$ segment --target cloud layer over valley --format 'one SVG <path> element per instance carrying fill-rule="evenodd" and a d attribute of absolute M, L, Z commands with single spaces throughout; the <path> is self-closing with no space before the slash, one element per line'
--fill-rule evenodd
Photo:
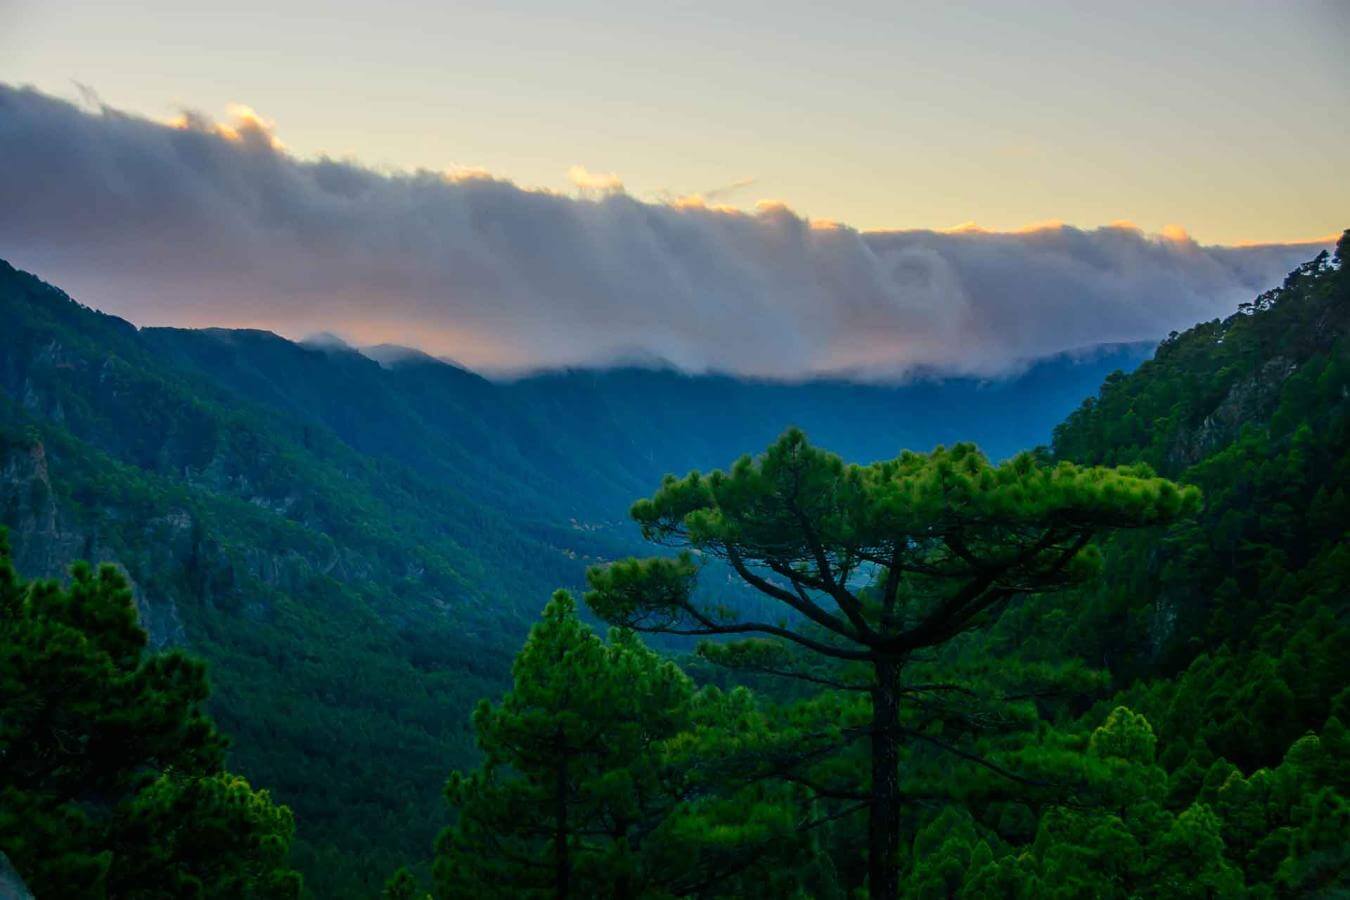
<path fill-rule="evenodd" d="M 578 198 L 525 189 L 478 171 L 388 173 L 350 162 L 292 158 L 263 119 L 241 106 L 227 125 L 192 114 L 162 124 L 96 105 L 76 106 L 37 92 L 0 85 L 0 256 L 69 290 L 78 300 L 143 324 L 262 326 L 296 338 L 322 329 L 359 343 L 400 343 L 452 357 L 482 371 L 508 371 L 656 357 L 684 368 L 788 378 L 826 372 L 888 378 L 919 370 L 978 375 L 1002 375 L 1037 357 L 1103 343 L 1157 339 L 1173 329 L 1229 313 L 1319 249 L 1309 244 L 1224 248 L 1197 245 L 1182 233 L 1151 237 L 1126 224 L 1086 231 L 1054 224 L 1016 233 L 906 231 L 873 234 L 810 220 L 771 202 L 745 213 L 697 200 L 650 204 L 625 195 L 618 175 L 573 169 Z"/>

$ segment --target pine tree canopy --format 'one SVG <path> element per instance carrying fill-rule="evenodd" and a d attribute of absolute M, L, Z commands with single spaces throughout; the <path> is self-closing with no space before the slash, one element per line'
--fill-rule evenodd
<path fill-rule="evenodd" d="M 796 622 L 818 625 L 829 637 L 811 636 L 805 628 L 744 620 L 731 611 L 694 600 L 695 565 L 692 556 L 620 563 L 591 570 L 587 603 L 604 619 L 644 631 L 699 635 L 757 632 L 790 640 L 817 652 L 847 660 L 898 655 L 943 642 L 986 619 L 986 613 L 1018 595 L 1067 586 L 1092 576 L 1098 564 L 1089 539 L 1106 530 L 1164 524 L 1198 509 L 1199 491 L 1158 477 L 1144 466 L 1109 468 L 1044 463 L 1028 453 L 994 466 L 972 445 L 963 444 L 868 465 L 847 465 L 837 456 L 810 445 L 800 431 L 790 430 L 758 458 L 742 457 L 727 471 L 667 478 L 656 494 L 633 505 L 632 514 L 649 540 L 725 559 L 745 582 L 783 605 Z M 884 573 L 872 600 L 863 591 Z"/>
<path fill-rule="evenodd" d="M 149 654 L 126 578 L 113 566 L 74 565 L 69 584 L 21 581 L 10 564 L 0 529 L 0 769 L 0 843 L 39 897 L 121 897 L 296 898 L 301 880 L 286 862 L 295 826 L 290 811 L 223 768 L 225 742 L 204 710 L 209 693 L 204 665 L 179 651 Z"/>
<path fill-rule="evenodd" d="M 863 799 L 869 814 L 868 885 L 876 896 L 894 896 L 899 887 L 902 788 L 899 771 L 901 749 L 908 741 L 924 741 L 1012 780 L 1028 780 L 976 753 L 907 723 L 907 707 L 941 708 L 952 694 L 974 694 L 966 684 L 905 679 L 919 653 L 991 623 L 1016 598 L 1079 584 L 1098 572 L 1100 558 L 1089 542 L 1102 532 L 1166 524 L 1199 508 L 1200 491 L 1159 478 L 1145 466 L 1107 468 L 1047 463 L 1028 452 L 994 466 L 970 443 L 867 465 L 846 465 L 840 457 L 810 445 L 801 431 L 792 428 L 758 457 L 742 457 L 727 471 L 666 478 L 656 494 L 633 505 L 632 514 L 648 540 L 685 551 L 675 558 L 631 559 L 590 570 L 587 603 L 604 620 L 640 631 L 706 637 L 753 636 L 737 644 L 706 644 L 704 658 L 748 671 L 779 675 L 870 695 L 870 714 L 842 736 L 870 742 L 870 780 L 850 791 L 782 771 L 778 774 L 823 794 Z M 730 604 L 708 604 L 695 593 L 698 568 L 694 554 L 723 560 L 743 582 L 783 608 L 775 622 L 747 617 Z M 796 660 L 803 653 L 864 668 L 864 680 L 829 674 Z"/>

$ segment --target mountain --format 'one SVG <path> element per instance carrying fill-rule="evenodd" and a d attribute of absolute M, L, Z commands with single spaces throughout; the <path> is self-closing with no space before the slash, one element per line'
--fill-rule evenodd
<path fill-rule="evenodd" d="M 1187 778 L 1223 758 L 1245 770 L 1277 766 L 1291 744 L 1310 731 L 1322 731 L 1331 716 L 1350 722 L 1350 603 L 1350 299 L 1350 232 L 1333 258 L 1325 252 L 1235 314 L 1170 336 L 1134 374 L 1113 376 L 1054 431 L 1053 452 L 1060 459 L 1109 464 L 1145 462 L 1160 473 L 1201 487 L 1205 506 L 1195 521 L 1167 533 L 1117 537 L 1104 546 L 1106 571 L 1098 586 L 1077 599 L 1060 648 L 1111 670 L 1133 708 L 1145 712 L 1159 735 L 1161 759 L 1176 772 L 1191 766 Z"/>
<path fill-rule="evenodd" d="M 1134 374 L 1115 373 L 1056 430 L 1053 443 L 992 472 L 967 446 L 945 454 L 907 456 L 852 479 L 794 432 L 725 478 L 669 482 L 635 512 L 660 544 L 761 562 L 776 584 L 743 567 L 738 574 L 821 628 L 803 634 L 769 624 L 737 623 L 737 612 L 685 607 L 686 565 L 667 557 L 600 570 L 588 602 L 609 621 L 657 632 L 673 627 L 765 636 L 703 646 L 702 663 L 719 665 L 722 685 L 747 675 L 758 699 L 736 710 L 725 740 L 711 744 L 691 796 L 736 813 L 703 826 L 629 826 L 643 818 L 644 768 L 679 780 L 683 752 L 711 730 L 703 719 L 675 741 L 682 750 L 587 764 L 585 754 L 623 745 L 617 734 L 663 708 L 668 693 L 625 664 L 558 677 L 586 644 L 567 597 L 543 617 L 516 661 L 514 690 L 475 716 L 489 763 L 451 786 L 457 817 L 438 847 L 435 885 L 445 896 L 536 888 L 542 895 L 592 876 L 590 895 L 617 895 L 636 881 L 658 893 L 692 871 L 713 896 L 848 896 L 865 889 L 885 897 L 1088 896 L 1342 897 L 1350 890 L 1350 602 L 1350 269 L 1350 232 L 1331 256 L 1323 253 L 1233 315 L 1170 336 Z M 761 869 L 744 883 L 707 875 L 680 835 L 711 834 L 718 845 L 765 836 L 762 786 L 776 782 L 809 792 L 781 831 L 756 848 Z M 891 563 L 871 595 L 853 597 L 841 572 L 859 557 Z M 1050 592 L 999 566 L 1080 564 L 1081 582 L 1053 567 Z M 980 620 L 944 629 L 933 620 L 982 610 Z M 617 675 L 619 697 L 645 699 L 635 713 L 602 686 Z M 761 713 L 770 721 L 759 744 L 751 720 Z M 624 788 L 577 788 L 592 777 Z M 1157 518 L 1136 518 L 1155 498 Z M 889 856 L 892 826 L 901 852 Z"/>
<path fill-rule="evenodd" d="M 517 639 L 541 597 L 557 584 L 575 581 L 580 567 L 563 550 L 530 538 L 501 515 L 390 460 L 360 454 L 326 431 L 252 404 L 170 364 L 129 324 L 79 306 L 37 279 L 7 269 L 0 274 L 5 331 L 0 351 L 0 501 L 18 565 L 32 576 L 56 575 L 75 557 L 117 561 L 129 574 L 155 641 L 185 644 L 209 662 L 218 721 L 234 737 L 233 764 L 262 778 L 309 820 L 298 857 L 323 893 L 325 883 L 376 884 L 392 863 L 402 834 L 412 832 L 420 850 L 442 817 L 435 791 L 452 760 L 473 754 L 463 713 L 500 682 Z M 362 830 L 377 837 L 354 863 L 346 861 Z"/>
<path fill-rule="evenodd" d="M 1002 459 L 1045 441 L 1053 426 L 1108 374 L 1133 369 L 1152 354 L 1152 345 L 1129 344 L 1097 347 L 1080 354 L 1065 354 L 1038 361 L 1017 376 L 997 381 L 969 379 L 921 379 L 894 386 L 825 379 L 791 383 L 743 379 L 723 375 L 689 376 L 672 369 L 622 369 L 549 373 L 511 383 L 507 389 L 554 415 L 557 424 L 582 421 L 585 435 L 603 446 L 623 446 L 645 464 L 637 463 L 643 490 L 650 489 L 650 474 L 724 464 L 750 449 L 767 445 L 791 423 L 804 429 L 817 442 L 856 462 L 893 457 L 901 448 L 922 449 L 973 439 L 992 457 Z"/>
<path fill-rule="evenodd" d="M 686 374 L 670 368 L 624 368 L 551 372 L 509 382 L 490 382 L 462 368 L 406 348 L 382 347 L 360 352 L 340 343 L 294 344 L 271 335 L 239 331 L 150 329 L 140 331 L 156 352 L 248 400 L 330 429 L 360 452 L 393 458 L 516 514 L 536 516 L 544 509 L 570 516 L 623 517 L 628 503 L 665 473 L 725 464 L 751 447 L 763 446 L 793 423 L 850 459 L 865 461 L 892 456 L 901 448 L 923 448 L 973 437 L 994 457 L 1005 457 L 1046 440 L 1055 423 L 1110 372 L 1133 369 L 1151 353 L 1151 345 L 1117 345 L 1041 360 L 1016 377 L 995 382 L 970 379 L 924 380 L 896 386 L 827 380 L 790 383 Z"/>
<path fill-rule="evenodd" d="M 554 372 L 502 383 L 400 347 L 359 352 L 334 339 L 295 343 L 262 331 L 141 328 L 92 310 L 31 275 L 0 265 L 0 523 L 9 526 L 16 564 L 28 576 L 57 576 L 76 557 L 115 561 L 128 573 L 155 643 L 185 645 L 210 663 L 216 721 L 235 738 L 230 765 L 295 808 L 301 829 L 296 858 L 318 896 L 369 896 L 400 862 L 422 858 L 444 814 L 438 789 L 449 769 L 473 763 L 468 709 L 503 688 L 512 655 L 552 587 L 579 584 L 585 564 L 638 549 L 625 508 L 666 472 L 723 465 L 795 424 L 850 459 L 867 460 L 959 439 L 976 439 L 996 458 L 1052 439 L 1044 457 L 1109 464 L 1141 462 L 1205 489 L 1206 508 L 1191 526 L 1112 539 L 1103 545 L 1107 577 L 1078 595 L 1012 612 L 998 627 L 1030 653 L 1079 657 L 1111 671 L 1116 697 L 1154 722 L 1171 793 L 1184 804 L 1217 787 L 1224 765 L 1275 766 L 1294 740 L 1350 712 L 1344 656 L 1350 552 L 1346 545 L 1350 383 L 1347 279 L 1338 259 L 1323 255 L 1233 315 L 1167 338 L 1153 356 L 1133 345 L 1040 361 L 1008 381 L 922 380 L 898 386 L 817 380 L 793 385 L 647 368 Z M 1055 616 L 1052 636 L 1028 639 L 1034 617 Z M 1248 871 L 1260 873 L 1270 852 L 1254 847 Z"/>
<path fill-rule="evenodd" d="M 474 759 L 466 715 L 478 698 L 499 691 L 524 632 L 555 586 L 580 584 L 586 562 L 631 552 L 638 543 L 626 507 L 667 472 L 724 465 L 795 423 L 852 459 L 867 460 L 959 438 L 976 438 L 997 457 L 1046 440 L 1053 425 L 1110 371 L 1136 366 L 1148 348 L 1120 347 L 1046 360 L 1007 382 L 925 381 L 896 386 L 840 382 L 774 383 L 646 369 L 548 373 L 504 384 L 416 353 L 384 352 L 379 362 L 334 340 L 298 344 L 261 331 L 143 328 L 89 309 L 37 278 L 0 263 L 0 522 L 10 528 L 16 566 L 29 577 L 59 576 L 74 558 L 115 561 L 128 573 L 155 643 L 185 645 L 210 663 L 216 720 L 234 738 L 231 765 L 293 807 L 301 824 L 297 859 L 319 896 L 369 895 L 396 864 L 422 855 L 444 815 L 438 789 L 449 769 Z"/>

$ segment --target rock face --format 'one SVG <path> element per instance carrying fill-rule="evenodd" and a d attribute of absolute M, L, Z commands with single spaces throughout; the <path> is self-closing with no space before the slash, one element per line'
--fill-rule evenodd
<path fill-rule="evenodd" d="M 116 554 L 98 540 L 96 532 L 72 525 L 60 510 L 47 463 L 46 449 L 40 440 L 6 446 L 0 443 L 0 525 L 7 529 L 12 559 L 21 576 L 29 579 L 64 578 L 73 562 L 80 560 L 118 565 L 130 582 L 141 620 L 148 633 L 152 647 L 186 644 L 186 635 L 173 597 L 149 598 L 117 558 Z M 191 521 L 185 512 L 173 512 L 163 518 L 169 531 L 191 531 Z M 169 541 L 160 545 L 170 552 L 175 550 Z"/>
<path fill-rule="evenodd" d="M 4 853 L 0 851 L 0 900 L 34 900 L 34 896 L 28 889 L 25 884 Z"/>
<path fill-rule="evenodd" d="M 84 537 L 62 527 L 54 498 L 43 443 L 34 440 L 31 444 L 0 448 L 0 523 L 8 526 L 11 551 L 16 567 L 25 577 L 36 578 L 59 577 L 70 563 L 79 557 L 84 547 Z"/>
<path fill-rule="evenodd" d="M 1268 360 L 1253 374 L 1236 382 L 1213 411 L 1202 420 L 1198 427 L 1180 430 L 1169 451 L 1167 462 L 1177 470 L 1183 470 L 1233 441 L 1246 423 L 1259 423 L 1267 420 L 1279 401 L 1281 385 L 1299 368 L 1294 360 L 1280 355 Z"/>

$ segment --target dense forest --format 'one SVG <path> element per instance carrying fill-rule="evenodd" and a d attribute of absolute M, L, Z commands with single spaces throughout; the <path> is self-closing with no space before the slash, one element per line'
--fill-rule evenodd
<path fill-rule="evenodd" d="M 38 896 L 843 897 L 1339 896 L 1350 890 L 1349 500 L 1350 236 L 1229 317 L 1171 335 L 1133 373 L 1117 372 L 1054 429 L 1051 445 L 1013 455 L 1003 426 L 986 449 L 871 413 L 889 404 L 942 405 L 928 390 L 830 386 L 790 409 L 770 385 L 746 386 L 702 426 L 694 413 L 716 384 L 630 428 L 635 379 L 682 390 L 667 374 L 551 376 L 502 387 L 432 360 L 381 365 L 342 347 L 304 348 L 261 333 L 142 331 L 81 307 L 27 275 L 5 272 L 10 328 L 0 347 L 3 512 L 11 533 L 0 560 L 0 847 Z M 958 385 L 968 415 L 991 415 L 1019 389 Z M 614 497 L 636 498 L 628 525 L 608 520 Z M 715 454 L 725 468 L 663 477 Z M 846 429 L 839 409 L 869 410 L 863 425 Z"/>
<path fill-rule="evenodd" d="M 1113 368 L 1138 364 L 1140 348 L 1121 346 L 1043 362 L 1006 382 L 945 381 L 894 387 L 827 382 L 788 385 L 654 369 L 551 373 L 510 383 L 490 382 L 453 365 L 396 348 L 374 348 L 363 354 L 327 339 L 300 345 L 261 331 L 145 329 L 81 306 L 59 290 L 0 262 L 0 525 L 8 526 L 15 567 L 28 579 L 62 578 L 76 559 L 114 562 L 128 578 L 152 647 L 185 647 L 209 664 L 213 717 L 231 737 L 228 764 L 295 810 L 299 822 L 292 857 L 318 897 L 371 896 L 394 866 L 425 854 L 445 820 L 440 790 L 448 768 L 472 765 L 479 757 L 468 719 L 478 699 L 505 689 L 513 655 L 554 587 L 584 588 L 587 564 L 636 552 L 642 539 L 625 514 L 632 499 L 667 472 L 718 463 L 773 439 L 787 422 L 802 422 L 819 439 L 862 460 L 972 434 L 1002 455 L 1040 439 Z"/>

